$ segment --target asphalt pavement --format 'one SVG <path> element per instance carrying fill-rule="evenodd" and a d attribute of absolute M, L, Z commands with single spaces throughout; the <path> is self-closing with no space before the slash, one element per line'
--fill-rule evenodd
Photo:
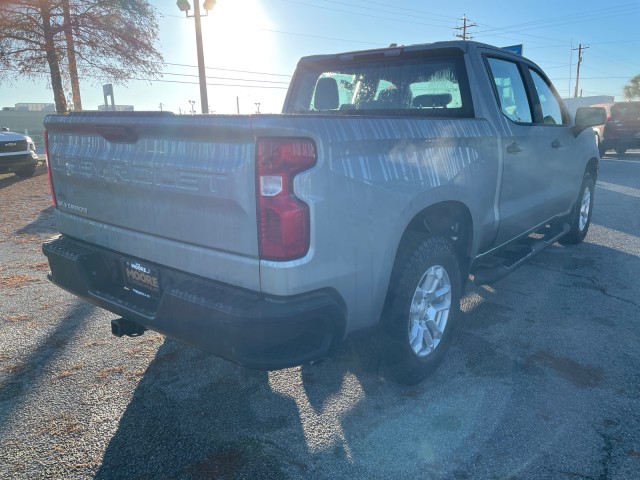
<path fill-rule="evenodd" d="M 8 174 L 0 177 L 0 479 L 206 479 L 640 479 L 640 241 L 640 150 L 619 157 L 605 157 L 601 162 L 591 229 L 583 244 L 567 247 L 555 244 L 519 270 L 490 287 L 469 286 L 454 342 L 442 366 L 422 384 L 412 387 L 397 386 L 363 367 L 358 347 L 349 342 L 335 356 L 317 364 L 273 372 L 252 372 L 152 333 L 133 339 L 111 337 L 109 324 L 114 315 L 81 302 L 46 281 L 47 267 L 39 245 L 55 233 L 46 174 L 41 166 L 33 179 L 21 180 Z"/>

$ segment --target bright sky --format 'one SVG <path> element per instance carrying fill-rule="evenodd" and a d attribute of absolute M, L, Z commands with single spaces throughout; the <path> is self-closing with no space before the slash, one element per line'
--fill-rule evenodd
<path fill-rule="evenodd" d="M 254 113 L 258 102 L 262 113 L 280 112 L 288 82 L 299 58 L 308 55 L 383 47 L 393 43 L 406 45 L 454 39 L 464 15 L 477 26 L 468 29 L 474 40 L 499 46 L 524 44 L 524 55 L 543 67 L 562 96 L 574 96 L 578 44 L 588 46 L 583 53 L 580 76 L 580 87 L 584 96 L 611 95 L 622 101 L 622 88 L 630 78 L 640 73 L 640 2 L 624 0 L 599 1 L 589 0 L 539 0 L 534 2 L 518 0 L 461 0 L 454 2 L 421 2 L 414 0 L 217 0 L 216 6 L 202 21 L 210 111 L 217 113 L 235 113 L 238 100 L 241 113 Z M 190 100 L 195 102 L 196 113 L 200 112 L 194 20 L 185 18 L 173 0 L 150 0 L 160 11 L 160 49 L 166 62 L 163 78 L 154 82 L 134 81 L 125 86 L 113 85 L 116 104 L 133 104 L 136 110 L 167 110 L 186 113 L 191 111 Z M 15 87 L 0 83 L 0 107 L 26 102 L 53 103 L 53 94 L 47 82 L 21 82 Z M 81 93 L 85 109 L 96 109 L 103 101 L 101 84 L 92 82 L 91 78 L 81 78 Z"/>

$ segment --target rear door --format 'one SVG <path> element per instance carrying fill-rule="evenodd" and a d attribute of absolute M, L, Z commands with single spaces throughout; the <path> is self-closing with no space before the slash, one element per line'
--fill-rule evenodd
<path fill-rule="evenodd" d="M 549 218 L 569 210 L 577 198 L 584 173 L 584 159 L 578 157 L 578 141 L 573 131 L 569 116 L 563 107 L 562 101 L 551 83 L 542 72 L 532 67 L 528 68 L 535 95 L 535 118 L 543 133 L 542 150 L 548 153 L 547 172 L 550 209 L 548 214 Z"/>
<path fill-rule="evenodd" d="M 503 168 L 499 202 L 500 223 L 497 242 L 501 244 L 527 231 L 547 219 L 548 179 L 547 174 L 549 159 L 542 150 L 544 131 L 535 124 L 533 104 L 530 89 L 519 63 L 510 59 L 490 56 L 487 61 L 499 108 L 506 121 L 505 134 L 502 139 Z"/>
<path fill-rule="evenodd" d="M 540 74 L 535 71 L 536 81 L 532 77 L 529 64 L 507 57 L 491 54 L 486 57 L 488 69 L 505 126 L 505 134 L 502 139 L 503 168 L 499 203 L 500 223 L 497 242 L 502 244 L 545 222 L 569 207 L 577 192 L 573 192 L 572 188 L 576 183 L 572 177 L 575 167 L 565 158 L 575 140 L 571 135 L 569 123 L 551 88 Z M 544 109 L 539 103 L 544 98 Z"/>

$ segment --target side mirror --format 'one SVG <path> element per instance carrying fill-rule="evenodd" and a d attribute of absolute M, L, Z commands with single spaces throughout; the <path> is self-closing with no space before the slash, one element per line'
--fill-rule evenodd
<path fill-rule="evenodd" d="M 574 133 L 576 136 L 586 129 L 592 127 L 605 124 L 606 120 L 606 110 L 602 107 L 582 107 L 577 109 L 575 117 Z"/>

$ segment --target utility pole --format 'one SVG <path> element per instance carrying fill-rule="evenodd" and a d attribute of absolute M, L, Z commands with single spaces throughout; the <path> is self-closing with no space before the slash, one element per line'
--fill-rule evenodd
<path fill-rule="evenodd" d="M 163 110 L 164 103 L 163 105 L 163 103 L 159 103 L 159 108 L 162 113 Z"/>
<path fill-rule="evenodd" d="M 467 35 L 467 29 L 473 27 L 477 27 L 478 25 L 474 23 L 468 23 L 469 21 L 466 16 L 466 14 L 464 14 L 462 19 L 459 20 L 463 21 L 463 26 L 459 27 L 455 27 L 455 30 L 462 30 L 462 34 L 458 33 L 453 35 L 455 36 L 462 39 L 463 40 L 469 40 L 473 37 Z"/>
<path fill-rule="evenodd" d="M 582 51 L 590 47 L 587 45 L 579 44 L 578 48 L 573 48 L 573 50 L 578 50 L 577 68 L 576 81 L 574 93 L 574 98 L 577 98 L 578 94 L 579 87 L 580 69 L 581 64 L 582 60 Z"/>

